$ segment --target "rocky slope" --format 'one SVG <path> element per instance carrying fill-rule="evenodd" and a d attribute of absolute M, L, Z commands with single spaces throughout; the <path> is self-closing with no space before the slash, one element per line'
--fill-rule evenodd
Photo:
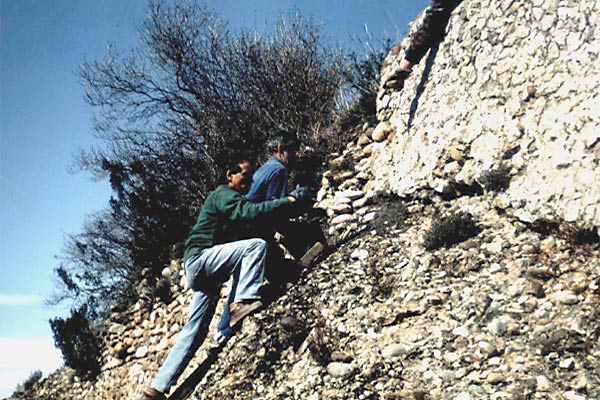
<path fill-rule="evenodd" d="M 315 206 L 327 210 L 326 230 L 335 244 L 333 251 L 275 297 L 264 310 L 244 321 L 241 331 L 228 343 L 199 384 L 193 399 L 600 399 L 600 245 L 597 228 L 600 223 L 598 116 L 598 2 L 589 0 L 502 1 L 464 0 L 451 19 L 448 37 L 429 61 L 418 67 L 401 93 L 381 91 L 378 103 L 379 127 L 365 126 L 361 137 L 332 159 Z M 67 368 L 38 383 L 27 399 L 136 399 L 152 378 L 185 321 L 185 309 L 191 298 L 177 260 L 163 272 L 173 297 L 165 303 L 148 293 L 130 312 L 113 314 L 105 327 L 103 368 L 96 382 L 82 382 Z M 205 342 L 182 379 L 208 356 L 210 345 Z M 465 221 L 445 224 L 447 216 L 465 216 Z M 400 55 L 390 55 L 387 68 L 392 68 Z"/>
<path fill-rule="evenodd" d="M 330 231 L 340 247 L 293 282 L 262 311 L 246 320 L 241 330 L 225 347 L 198 386 L 192 398 L 201 399 L 600 399 L 600 311 L 600 244 L 595 234 L 570 226 L 524 224 L 494 205 L 498 194 L 492 193 L 444 200 L 432 191 L 413 198 L 401 198 L 371 190 L 368 148 L 352 143 L 343 155 L 333 160 L 316 205 L 328 210 Z M 179 266 L 175 261 L 165 274 L 170 277 L 174 298 L 168 305 L 157 300 L 149 309 L 142 300 L 129 314 L 115 314 L 107 327 L 105 365 L 96 383 L 80 382 L 67 368 L 39 383 L 34 399 L 135 399 L 150 381 L 184 321 L 184 308 L 192 297 L 179 282 Z M 424 245 L 444 217 L 461 211 L 469 213 L 476 225 L 469 238 L 453 246 L 427 250 Z M 205 343 L 185 375 L 207 357 L 210 343 Z"/>
<path fill-rule="evenodd" d="M 527 399 L 600 399 L 599 297 L 600 293 L 600 268 L 598 238 L 593 236 L 594 244 L 575 244 L 577 231 L 526 225 L 494 207 L 494 193 L 445 201 L 437 197 L 406 199 L 377 195 L 371 197 L 358 176 L 365 172 L 358 163 L 355 170 L 331 174 L 328 181 L 339 182 L 342 190 L 330 186 L 321 205 L 326 204 L 333 220 L 332 233 L 361 232 L 312 269 L 266 310 L 247 321 L 241 331 L 203 381 L 194 397 L 198 399 L 234 398 L 249 399 Z M 460 211 L 470 212 L 480 232 L 455 246 L 429 251 L 424 248 L 424 238 L 444 215 Z M 363 158 L 364 152 L 358 146 L 349 150 L 346 157 Z M 351 195 L 356 197 L 351 213 L 342 213 L 337 206 L 352 203 Z"/>

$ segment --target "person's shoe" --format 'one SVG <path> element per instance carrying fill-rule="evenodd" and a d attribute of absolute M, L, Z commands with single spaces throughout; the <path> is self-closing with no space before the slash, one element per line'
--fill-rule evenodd
<path fill-rule="evenodd" d="M 391 89 L 399 91 L 403 89 L 405 80 L 409 77 L 412 71 L 408 69 L 398 69 L 391 74 L 386 80 L 384 84 L 384 89 Z"/>
<path fill-rule="evenodd" d="M 141 399 L 142 400 L 165 400 L 166 398 L 165 394 L 157 390 L 152 387 L 147 387 L 149 388 L 144 389 Z"/>
<path fill-rule="evenodd" d="M 230 309 L 230 327 L 234 327 L 237 323 L 245 317 L 262 307 L 263 303 L 259 300 L 248 300 L 250 301 L 235 302 L 231 304 Z"/>

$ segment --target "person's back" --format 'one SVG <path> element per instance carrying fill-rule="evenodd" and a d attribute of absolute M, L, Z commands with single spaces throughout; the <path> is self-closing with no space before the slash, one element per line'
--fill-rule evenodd
<path fill-rule="evenodd" d="M 294 135 L 281 135 L 272 143 L 271 148 L 273 152 L 272 156 L 254 173 L 251 187 L 246 197 L 250 201 L 254 203 L 258 203 L 279 198 L 284 198 L 287 194 L 289 173 L 288 169 L 294 165 L 300 145 L 299 141 Z"/>
<path fill-rule="evenodd" d="M 288 180 L 289 176 L 287 166 L 274 155 L 273 155 L 254 173 L 252 186 L 246 197 L 250 202 L 257 203 L 283 197 L 287 194 Z"/>

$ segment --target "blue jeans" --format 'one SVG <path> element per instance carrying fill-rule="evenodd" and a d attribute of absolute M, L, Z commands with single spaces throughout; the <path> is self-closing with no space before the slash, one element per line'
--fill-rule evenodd
<path fill-rule="evenodd" d="M 198 254 L 187 260 L 184 266 L 187 280 L 195 293 L 189 309 L 189 317 L 177 340 L 155 378 L 151 386 L 165 394 L 173 386 L 206 337 L 210 321 L 214 312 L 220 286 L 232 274 L 233 280 L 230 295 L 219 325 L 219 330 L 229 329 L 229 304 L 234 301 L 251 300 L 260 298 L 259 292 L 264 280 L 265 259 L 267 246 L 265 241 L 261 239 L 248 239 L 217 245 L 203 250 Z"/>

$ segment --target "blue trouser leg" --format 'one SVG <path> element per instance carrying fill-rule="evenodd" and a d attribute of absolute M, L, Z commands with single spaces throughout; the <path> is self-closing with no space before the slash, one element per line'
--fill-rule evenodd
<path fill-rule="evenodd" d="M 259 291 L 263 283 L 266 251 L 266 242 L 261 239 L 248 239 L 214 246 L 204 250 L 195 257 L 186 262 L 185 268 L 188 281 L 195 294 L 190 307 L 188 320 L 176 342 L 159 371 L 152 384 L 153 388 L 166 393 L 177 380 L 205 338 L 208 331 L 208 327 L 214 311 L 214 300 L 219 286 L 229 275 L 233 276 L 232 290 L 228 302 L 260 298 Z M 219 326 L 229 326 L 229 311 L 227 306 L 226 311 L 222 317 Z"/>
<path fill-rule="evenodd" d="M 202 291 L 196 291 L 189 310 L 188 321 L 181 331 L 177 340 L 155 378 L 152 384 L 153 387 L 162 392 L 167 392 L 173 384 L 174 385 L 181 374 L 204 340 L 207 334 L 209 325 L 213 312 L 208 312 L 211 305 L 211 296 Z"/>

